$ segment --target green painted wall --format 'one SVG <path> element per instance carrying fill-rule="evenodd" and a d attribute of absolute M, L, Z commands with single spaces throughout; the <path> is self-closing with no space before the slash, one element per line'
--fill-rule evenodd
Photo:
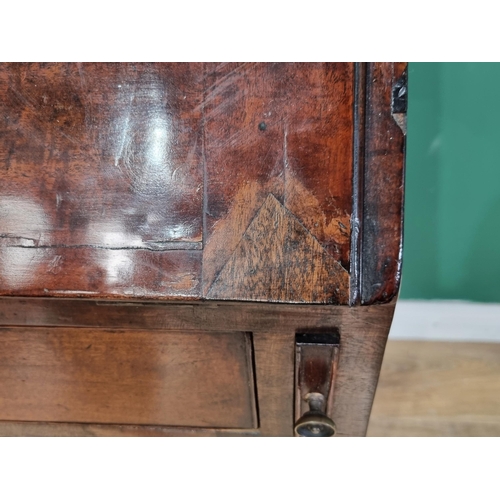
<path fill-rule="evenodd" d="M 459 299 L 500 303 L 500 63 L 410 63 L 409 68 L 409 91 L 404 256 L 401 298 Z"/>

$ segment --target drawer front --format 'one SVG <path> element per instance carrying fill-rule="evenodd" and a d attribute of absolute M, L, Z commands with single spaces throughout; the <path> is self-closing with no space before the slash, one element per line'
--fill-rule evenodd
<path fill-rule="evenodd" d="M 252 335 L 246 332 L 207 332 L 100 330 L 81 328 L 0 328 L 0 421 L 83 422 L 103 424 L 125 424 L 228 428 L 257 428 L 257 421 L 254 381 Z"/>

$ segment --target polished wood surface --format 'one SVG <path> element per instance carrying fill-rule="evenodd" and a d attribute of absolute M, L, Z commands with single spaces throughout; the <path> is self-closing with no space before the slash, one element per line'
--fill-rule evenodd
<path fill-rule="evenodd" d="M 201 250 L 203 218 L 202 106 L 204 82 L 203 64 L 93 64 L 1 64 L 0 69 L 0 247 L 1 293 L 13 295 L 84 296 L 199 297 L 201 268 Z"/>
<path fill-rule="evenodd" d="M 362 287 L 362 303 L 389 302 L 399 287 L 401 226 L 403 134 L 391 114 L 391 91 L 402 70 L 402 65 L 384 64 L 357 65 L 344 63 L 270 64 L 0 64 L 0 295 L 60 297 L 242 300 L 272 302 L 348 304 L 357 302 Z"/>
<path fill-rule="evenodd" d="M 232 428 L 257 428 L 251 336 L 247 333 L 229 332 L 177 332 L 78 329 L 72 328 L 11 328 L 0 328 L 0 413 L 2 420 L 23 421 L 74 422 Z"/>
<path fill-rule="evenodd" d="M 500 343 L 416 341 L 389 340 L 385 355 L 368 430 L 368 436 L 454 436 L 458 437 L 477 436 L 500 436 Z"/>
<path fill-rule="evenodd" d="M 383 64 L 371 63 L 362 70 L 366 94 L 364 99 L 363 126 L 364 143 L 361 148 L 362 162 L 356 175 L 362 202 L 359 210 L 360 238 L 357 253 L 361 263 L 358 301 L 362 304 L 386 303 L 397 296 L 401 280 L 402 250 L 404 175 L 404 158 L 406 143 L 405 139 L 406 129 L 401 127 L 401 116 L 400 109 L 395 109 L 393 89 L 397 86 L 400 94 L 407 95 L 406 85 L 399 86 L 406 69 L 406 63 L 389 63 Z"/>
<path fill-rule="evenodd" d="M 201 104 L 203 99 L 204 77 L 202 64 L 33 64 L 2 64 L 0 72 L 0 100 L 2 136 L 0 154 L 2 166 L 2 203 L 9 212 L 9 227 L 1 230 L 12 243 L 27 248 L 75 248 L 84 247 L 113 249 L 144 248 L 152 250 L 202 248 L 202 192 L 199 188 L 203 183 Z"/>
<path fill-rule="evenodd" d="M 207 172 L 206 249 L 204 253 L 204 290 L 209 298 L 290 302 L 347 303 L 351 202 L 352 152 L 353 64 L 323 64 L 299 64 L 215 65 L 211 74 L 211 91 L 207 96 L 206 114 L 207 118 L 206 148 Z M 316 275 L 305 281 L 292 273 L 302 273 L 301 267 L 311 255 L 304 251 L 315 239 L 316 247 L 314 257 L 318 259 Z M 324 279 L 327 274 L 329 283 L 325 290 Z M 255 290 L 256 281 L 262 289 Z"/>
<path fill-rule="evenodd" d="M 90 300 L 49 299 L 43 298 L 29 300 L 35 307 L 26 307 L 26 299 L 4 298 L 0 301 L 0 322 L 15 327 L 26 327 L 35 324 L 40 328 L 51 327 L 56 330 L 71 322 L 82 329 L 92 327 L 93 331 L 112 329 L 134 331 L 164 332 L 170 330 L 189 332 L 194 330 L 217 333 L 227 331 L 229 325 L 234 332 L 252 332 L 253 339 L 259 424 L 258 436 L 292 436 L 294 423 L 295 335 L 297 331 L 309 331 L 321 328 L 339 328 L 341 343 L 335 386 L 335 400 L 332 410 L 332 417 L 337 426 L 337 436 L 360 436 L 365 435 L 387 336 L 394 310 L 394 304 L 352 308 L 339 306 L 317 305 L 291 305 L 223 302 L 180 304 L 143 303 L 126 305 L 121 303 L 97 302 Z M 141 434 L 141 430 L 128 429 L 129 434 Z M 164 434 L 175 435 L 177 431 L 165 429 Z"/>
<path fill-rule="evenodd" d="M 340 333 L 340 343 L 331 411 L 339 436 L 364 435 L 400 281 L 404 150 L 404 114 L 393 96 L 402 94 L 402 63 L 200 63 L 0 64 L 0 343 L 3 347 L 0 430 L 6 434 L 115 435 L 292 435 L 294 426 L 295 333 L 330 328 Z"/>

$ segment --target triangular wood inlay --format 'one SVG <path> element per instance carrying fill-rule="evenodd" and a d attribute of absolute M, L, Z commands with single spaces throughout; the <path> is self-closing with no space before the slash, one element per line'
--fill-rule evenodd
<path fill-rule="evenodd" d="M 269 195 L 242 237 L 237 247 L 209 289 L 207 298 L 257 301 L 311 303 L 348 304 L 349 274 L 320 244 L 292 213 L 287 210 L 273 195 Z"/>

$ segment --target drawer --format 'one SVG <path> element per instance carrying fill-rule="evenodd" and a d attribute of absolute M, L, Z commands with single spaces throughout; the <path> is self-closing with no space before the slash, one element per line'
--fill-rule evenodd
<path fill-rule="evenodd" d="M 0 329 L 0 420 L 51 422 L 80 422 L 104 424 L 125 424 L 220 428 L 257 428 L 257 419 L 253 363 L 252 334 L 247 332 L 159 331 L 101 330 L 82 328 L 30 328 L 13 327 Z"/>
<path fill-rule="evenodd" d="M 0 63 L 0 435 L 255 435 L 270 436 L 319 435 L 359 436 L 365 433 L 401 277 L 402 222 L 407 85 L 405 63 L 121 63 Z"/>

